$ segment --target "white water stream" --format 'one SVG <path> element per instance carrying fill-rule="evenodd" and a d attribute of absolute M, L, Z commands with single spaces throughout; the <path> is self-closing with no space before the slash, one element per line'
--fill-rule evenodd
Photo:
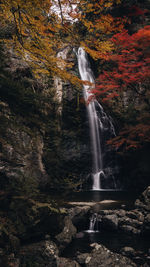
<path fill-rule="evenodd" d="M 105 174 L 103 168 L 102 144 L 101 134 L 109 128 L 109 132 L 110 130 L 113 136 L 115 133 L 113 125 L 110 118 L 108 118 L 108 117 L 104 111 L 102 106 L 96 101 L 98 100 L 93 99 L 87 104 L 87 108 L 90 130 L 91 142 L 91 146 L 93 158 L 93 164 L 92 162 L 93 167 L 92 169 L 93 185 L 92 189 L 95 190 L 100 190 L 102 189 L 101 182 L 101 177 L 105 178 Z M 93 95 L 91 91 L 95 86 L 95 81 L 93 73 L 91 69 L 87 54 L 83 48 L 79 47 L 78 51 L 76 52 L 78 63 L 78 67 L 81 78 L 81 80 L 85 81 L 90 83 L 88 83 L 83 85 L 83 92 L 85 101 L 88 102 L 89 97 L 93 97 Z M 96 107 L 98 107 L 100 116 L 98 116 Z"/>

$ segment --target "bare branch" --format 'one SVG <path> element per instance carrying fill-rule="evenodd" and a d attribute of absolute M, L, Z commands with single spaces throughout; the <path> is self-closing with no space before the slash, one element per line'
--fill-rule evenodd
<path fill-rule="evenodd" d="M 64 21 L 63 18 L 63 14 L 62 9 L 61 2 L 62 1 L 58 0 L 58 6 L 59 4 L 61 18 L 62 24 L 62 26 Z"/>

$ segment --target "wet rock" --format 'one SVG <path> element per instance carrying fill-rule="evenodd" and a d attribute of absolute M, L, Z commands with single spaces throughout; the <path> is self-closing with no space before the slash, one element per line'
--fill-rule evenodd
<path fill-rule="evenodd" d="M 80 207 L 82 206 L 78 206 L 73 208 L 72 208 L 68 210 L 68 213 L 74 225 L 79 229 L 83 229 L 87 221 L 87 213 L 89 212 L 90 208 L 90 206 L 86 206 Z"/>
<path fill-rule="evenodd" d="M 80 265 L 74 260 L 69 259 L 60 257 L 58 260 L 57 265 L 57 267 L 80 267 Z"/>
<path fill-rule="evenodd" d="M 67 246 L 72 240 L 76 235 L 77 231 L 76 227 L 73 225 L 71 220 L 69 216 L 66 216 L 64 219 L 64 227 L 62 232 L 56 236 L 57 241 L 59 242 L 60 248 L 61 249 Z"/>
<path fill-rule="evenodd" d="M 44 165 L 42 160 L 43 154 L 43 150 L 44 142 L 41 134 L 37 130 L 33 130 L 31 135 L 31 129 L 24 125 L 19 115 L 15 117 L 15 119 L 11 121 L 12 112 L 8 105 L 1 101 L 0 106 L 0 115 L 4 121 L 7 120 L 8 125 L 4 124 L 3 126 L 5 134 L 1 135 L 3 141 L 1 144 L 1 150 L 0 171 L 1 179 L 0 184 L 1 188 L 5 191 L 9 190 L 11 194 L 24 194 L 31 195 L 41 182 L 45 183 L 48 177 L 46 173 Z M 33 186 L 27 186 L 28 183 Z"/>
<path fill-rule="evenodd" d="M 141 266 L 144 267 L 149 267 L 150 265 L 150 263 L 145 263 Z"/>
<path fill-rule="evenodd" d="M 79 262 L 81 264 L 86 264 L 84 263 L 88 261 L 89 254 L 87 253 L 81 253 L 83 254 L 79 253 L 76 258 L 77 262 Z"/>
<path fill-rule="evenodd" d="M 86 259 L 85 264 L 86 267 L 121 267 L 127 267 L 136 266 L 131 260 L 119 254 L 115 253 L 113 253 L 105 247 L 96 243 L 92 244 L 93 249 L 94 248 L 91 253 L 89 253 Z"/>
<path fill-rule="evenodd" d="M 3 225 L 2 223 L 0 226 L 0 247 L 3 248 L 5 247 L 3 246 L 6 246 L 9 242 L 9 234 L 7 230 Z"/>
<path fill-rule="evenodd" d="M 135 211 L 128 213 L 126 213 L 126 216 L 119 218 L 119 229 L 124 231 L 127 232 L 135 234 L 139 234 L 142 232 L 143 226 L 143 222 L 141 221 L 145 218 L 142 215 L 138 217 L 141 219 L 139 221 L 136 213 L 135 215 L 134 212 Z M 133 217 L 135 218 L 137 219 L 133 219 Z M 129 215 L 130 217 L 127 216 Z"/>
<path fill-rule="evenodd" d="M 105 216 L 104 216 L 101 223 L 103 228 L 110 230 L 117 230 L 118 226 L 118 219 L 117 215 L 107 215 Z"/>
<path fill-rule="evenodd" d="M 10 253 L 11 252 L 17 252 L 19 250 L 20 246 L 20 242 L 19 238 L 18 238 L 13 234 L 9 233 L 9 229 L 7 229 L 2 225 L 0 227 L 0 247 L 6 249 L 4 250 Z M 7 227 L 9 228 L 9 226 Z"/>
<path fill-rule="evenodd" d="M 20 246 L 20 240 L 15 236 L 11 234 L 9 236 L 9 245 L 11 249 L 13 252 L 17 252 L 19 250 Z"/>
<path fill-rule="evenodd" d="M 136 262 L 137 266 L 142 266 L 143 267 L 144 261 L 143 263 L 143 259 L 139 256 L 135 256 L 137 257 L 134 257 L 134 261 Z"/>
<path fill-rule="evenodd" d="M 126 216 L 126 211 L 122 209 L 118 210 L 120 211 L 116 211 L 116 213 L 118 217 L 122 217 Z"/>
<path fill-rule="evenodd" d="M 57 267 L 58 253 L 58 249 L 55 243 L 51 241 L 41 241 L 41 242 L 30 244 L 32 245 L 25 246 L 21 249 L 19 257 L 20 257 L 20 266 L 26 266 L 47 267 Z"/>
<path fill-rule="evenodd" d="M 131 210 L 133 211 L 126 212 L 126 216 L 130 217 L 129 218 L 141 221 L 144 221 L 144 217 L 142 213 L 140 211 L 136 210 Z"/>
<path fill-rule="evenodd" d="M 123 254 L 125 256 L 130 257 L 135 256 L 136 252 L 132 247 L 125 247 L 121 249 L 121 254 Z"/>
<path fill-rule="evenodd" d="M 147 214 L 145 217 L 145 219 L 143 227 L 143 232 L 149 234 L 150 234 L 150 214 Z"/>
<path fill-rule="evenodd" d="M 123 225 L 119 227 L 121 228 L 120 229 L 125 232 L 129 234 L 131 233 L 137 235 L 139 235 L 141 232 L 141 230 L 135 229 L 137 228 L 130 226 L 132 225 Z"/>
<path fill-rule="evenodd" d="M 114 212 L 111 210 L 100 210 L 99 213 L 101 215 L 110 215 Z"/>
<path fill-rule="evenodd" d="M 14 256 L 16 255 L 13 253 L 9 255 L 8 255 L 7 259 L 6 264 L 7 267 L 19 267 L 20 265 L 20 259 Z"/>
<path fill-rule="evenodd" d="M 142 194 L 139 199 L 136 200 L 135 205 L 136 208 L 147 211 L 150 211 L 150 186 L 147 187 L 147 188 Z"/>
<path fill-rule="evenodd" d="M 50 233 L 56 234 L 60 232 L 62 230 L 61 225 L 61 216 L 63 219 L 63 216 L 59 213 L 57 209 L 53 207 L 53 204 L 49 203 L 43 203 L 22 197 L 17 197 L 12 200 L 8 214 L 9 218 L 11 222 L 11 227 L 9 231 L 11 231 L 11 228 L 12 228 L 16 236 L 22 240 L 28 240 L 38 237 L 43 236 Z"/>
<path fill-rule="evenodd" d="M 6 264 L 6 259 L 4 249 L 0 248 L 0 266 L 5 266 Z"/>
<path fill-rule="evenodd" d="M 98 203 L 94 205 L 92 209 L 93 213 L 99 213 L 101 209 L 101 205 Z"/>
<path fill-rule="evenodd" d="M 150 256 L 147 256 L 146 259 L 148 266 L 150 266 Z"/>

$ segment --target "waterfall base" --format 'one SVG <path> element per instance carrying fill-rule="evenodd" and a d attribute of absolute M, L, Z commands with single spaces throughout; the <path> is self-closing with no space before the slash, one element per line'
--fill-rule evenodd
<path fill-rule="evenodd" d="M 88 233 L 99 233 L 101 231 L 97 230 L 86 230 L 83 232 Z"/>
<path fill-rule="evenodd" d="M 105 174 L 103 170 L 100 170 L 100 171 L 91 175 L 92 177 L 93 185 L 91 190 L 96 191 L 121 191 L 121 188 L 120 190 L 119 185 L 117 186 L 115 179 L 113 175 Z M 109 184 L 109 188 L 107 187 Z"/>
<path fill-rule="evenodd" d="M 87 230 L 86 231 L 86 232 L 91 233 L 99 232 L 99 226 L 98 215 L 99 214 L 96 213 L 92 214 L 92 215 L 90 219 L 89 229 Z"/>
<path fill-rule="evenodd" d="M 93 178 L 93 188 L 91 189 L 96 190 L 100 190 L 101 188 L 101 175 L 104 176 L 105 176 L 103 171 L 101 169 L 100 171 L 94 174 L 92 174 Z"/>
<path fill-rule="evenodd" d="M 114 188 L 110 189 L 112 188 L 107 189 L 109 188 L 103 189 L 99 188 L 101 189 L 94 189 L 94 188 L 89 191 L 96 191 L 109 192 L 120 192 L 124 190 L 120 189 L 112 189 Z"/>

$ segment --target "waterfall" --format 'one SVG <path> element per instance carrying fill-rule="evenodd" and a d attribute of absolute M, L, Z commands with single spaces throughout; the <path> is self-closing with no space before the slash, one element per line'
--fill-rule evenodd
<path fill-rule="evenodd" d="M 84 232 L 86 232 L 90 233 L 93 232 L 99 232 L 98 225 L 98 215 L 99 214 L 95 213 L 91 215 L 93 216 L 90 217 L 90 220 L 89 229 Z"/>
<path fill-rule="evenodd" d="M 95 96 L 91 93 L 91 91 L 95 86 L 95 81 L 93 73 L 91 69 L 87 54 L 83 48 L 79 47 L 78 51 L 76 52 L 78 63 L 78 67 L 81 79 L 82 80 L 88 82 L 83 85 L 83 92 L 84 98 L 87 103 L 87 110 L 89 123 L 91 143 L 92 156 L 93 160 L 92 165 L 92 169 L 93 185 L 92 189 L 95 190 L 101 190 L 102 188 L 101 180 L 107 178 L 108 174 L 104 173 L 102 146 L 103 146 L 102 141 L 102 137 L 108 135 L 108 131 L 111 137 L 115 135 L 115 132 L 111 118 L 107 116 L 99 102 L 95 99 L 91 97 Z M 93 99 L 88 103 L 89 98 Z"/>

